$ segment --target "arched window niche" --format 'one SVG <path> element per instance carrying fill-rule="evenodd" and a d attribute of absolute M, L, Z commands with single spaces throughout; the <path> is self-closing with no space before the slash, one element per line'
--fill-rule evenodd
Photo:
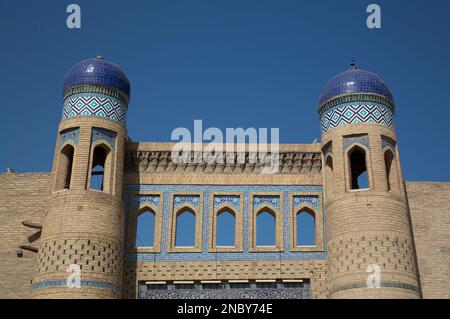
<path fill-rule="evenodd" d="M 315 212 L 308 208 L 302 208 L 297 212 L 296 217 L 296 243 L 295 243 L 297 247 L 308 246 L 316 246 L 316 220 Z"/>
<path fill-rule="evenodd" d="M 216 216 L 215 235 L 215 246 L 218 248 L 232 248 L 236 247 L 236 216 L 235 212 L 227 207 L 225 207 L 218 211 Z"/>
<path fill-rule="evenodd" d="M 91 164 L 90 178 L 89 183 L 91 190 L 96 190 L 105 192 L 110 193 L 111 182 L 112 172 L 112 152 L 109 146 L 102 143 L 94 147 Z"/>
<path fill-rule="evenodd" d="M 255 232 L 256 230 L 255 246 L 264 248 L 265 247 L 276 247 L 276 213 L 272 210 L 268 208 L 262 208 L 257 212 L 256 217 L 256 227 Z"/>
<path fill-rule="evenodd" d="M 144 208 L 139 214 L 136 221 L 136 228 L 135 247 L 140 248 L 155 248 L 155 239 L 156 219 L 156 215 L 152 210 L 148 208 Z"/>
<path fill-rule="evenodd" d="M 399 182 L 400 184 L 397 162 L 393 149 L 387 148 L 384 152 L 384 159 L 385 163 L 386 173 L 387 191 L 399 192 Z"/>
<path fill-rule="evenodd" d="M 367 162 L 367 154 L 366 150 L 362 147 L 358 145 L 354 145 L 348 152 L 348 162 L 349 174 L 350 190 L 365 190 L 369 189 L 369 178 Z"/>
<path fill-rule="evenodd" d="M 333 159 L 331 155 L 326 156 L 325 165 L 325 191 L 328 196 L 333 196 L 334 192 L 334 178 L 333 163 Z"/>
<path fill-rule="evenodd" d="M 61 150 L 59 155 L 57 171 L 56 176 L 56 181 L 55 190 L 70 189 L 72 178 L 72 174 L 74 155 L 74 147 L 70 144 L 66 144 Z"/>
<path fill-rule="evenodd" d="M 191 209 L 186 207 L 179 210 L 176 215 L 175 226 L 175 247 L 194 248 L 196 245 L 196 213 Z"/>

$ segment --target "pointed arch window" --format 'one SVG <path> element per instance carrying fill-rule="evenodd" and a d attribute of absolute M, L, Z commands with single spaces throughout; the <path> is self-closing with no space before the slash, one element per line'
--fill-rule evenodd
<path fill-rule="evenodd" d="M 61 150 L 58 164 L 56 184 L 56 189 L 58 190 L 65 189 L 69 189 L 71 184 L 74 153 L 74 148 L 71 144 L 66 144 Z"/>
<path fill-rule="evenodd" d="M 274 212 L 268 209 L 263 209 L 257 213 L 256 218 L 256 246 L 276 246 L 276 216 Z"/>
<path fill-rule="evenodd" d="M 195 213 L 191 210 L 186 208 L 182 210 L 177 214 L 176 219 L 176 225 L 175 232 L 176 230 L 175 239 L 175 246 L 180 247 L 195 247 L 196 222 L 196 218 Z"/>
<path fill-rule="evenodd" d="M 386 168 L 387 186 L 388 191 L 397 191 L 399 188 L 399 180 L 397 162 L 395 159 L 395 157 L 394 153 L 391 149 L 387 149 L 384 153 L 385 167 Z"/>
<path fill-rule="evenodd" d="M 236 218 L 235 213 L 231 210 L 227 209 L 223 209 L 217 213 L 216 224 L 216 247 L 234 247 L 236 244 L 236 238 L 235 234 L 236 226 Z"/>
<path fill-rule="evenodd" d="M 333 159 L 331 156 L 327 156 L 326 160 L 325 161 L 325 185 L 326 189 L 325 190 L 328 195 L 332 195 L 334 191 L 334 180 L 333 163 Z"/>
<path fill-rule="evenodd" d="M 136 247 L 154 247 L 155 224 L 156 218 L 155 213 L 150 210 L 145 210 L 139 215 L 137 219 L 136 242 Z"/>
<path fill-rule="evenodd" d="M 90 181 L 90 189 L 103 191 L 109 193 L 110 189 L 110 184 L 112 160 L 111 159 L 112 156 L 110 148 L 103 144 L 98 145 L 94 148 L 92 161 Z"/>
<path fill-rule="evenodd" d="M 351 190 L 364 189 L 369 189 L 368 173 L 367 168 L 366 153 L 364 149 L 358 146 L 354 146 L 348 153 L 350 174 Z"/>
<path fill-rule="evenodd" d="M 296 241 L 297 246 L 312 246 L 316 245 L 315 218 L 315 213 L 311 210 L 306 208 L 301 210 L 297 213 L 296 220 L 296 235 L 297 243 Z"/>

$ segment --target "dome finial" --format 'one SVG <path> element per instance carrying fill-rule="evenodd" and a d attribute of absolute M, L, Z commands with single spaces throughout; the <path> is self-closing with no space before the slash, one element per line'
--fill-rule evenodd
<path fill-rule="evenodd" d="M 355 60 L 353 58 L 352 61 L 350 65 L 350 69 L 357 69 Z"/>
<path fill-rule="evenodd" d="M 104 57 L 100 55 L 97 55 L 96 58 L 98 60 L 104 60 Z"/>

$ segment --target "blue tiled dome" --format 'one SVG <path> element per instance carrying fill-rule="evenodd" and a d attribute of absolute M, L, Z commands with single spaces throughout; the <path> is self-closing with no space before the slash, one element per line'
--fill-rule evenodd
<path fill-rule="evenodd" d="M 393 97 L 387 85 L 375 74 L 364 70 L 358 69 L 352 64 L 350 69 L 331 78 L 321 92 L 319 100 L 319 105 L 321 105 L 335 97 L 346 94 L 359 93 L 372 93 L 384 96 L 393 102 Z"/>
<path fill-rule="evenodd" d="M 85 84 L 101 85 L 114 88 L 123 92 L 128 96 L 130 95 L 130 84 L 127 77 L 120 67 L 108 61 L 105 61 L 102 57 L 98 57 L 95 59 L 86 59 L 76 64 L 70 69 L 65 78 L 63 86 L 64 90 L 70 87 Z"/>

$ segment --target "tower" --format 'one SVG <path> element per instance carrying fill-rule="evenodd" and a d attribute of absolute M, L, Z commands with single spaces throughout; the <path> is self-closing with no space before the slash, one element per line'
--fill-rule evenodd
<path fill-rule="evenodd" d="M 46 217 L 42 232 L 36 274 L 32 283 L 34 298 L 120 298 L 121 290 L 123 255 L 122 251 L 123 235 L 123 169 L 125 140 L 127 135 L 125 121 L 130 93 L 130 85 L 126 76 L 119 67 L 101 57 L 82 61 L 71 68 L 65 78 L 63 88 L 64 106 L 62 119 L 59 126 L 52 168 L 52 181 Z"/>
<path fill-rule="evenodd" d="M 393 96 L 385 83 L 376 74 L 358 69 L 353 62 L 350 69 L 334 77 L 325 85 L 319 100 L 319 113 L 321 122 L 322 140 L 323 168 L 325 191 L 325 208 L 327 215 L 326 232 L 328 263 L 328 291 L 331 298 L 420 298 L 421 294 L 417 272 L 416 258 L 400 163 L 396 134 L 393 121 L 395 108 Z"/>

